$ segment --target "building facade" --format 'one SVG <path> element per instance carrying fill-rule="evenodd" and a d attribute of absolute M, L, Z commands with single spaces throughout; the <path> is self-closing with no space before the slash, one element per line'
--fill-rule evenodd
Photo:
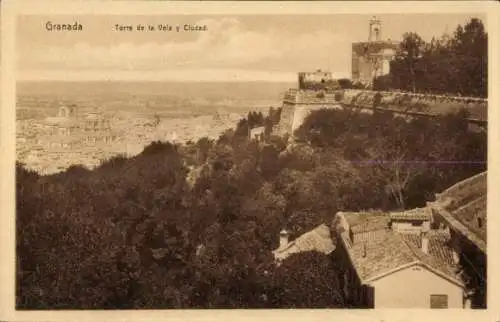
<path fill-rule="evenodd" d="M 352 43 L 352 66 L 351 70 L 352 76 L 352 80 L 366 85 L 371 86 L 375 77 L 377 77 L 389 74 L 390 70 L 390 63 L 396 55 L 400 42 L 388 40 L 382 40 L 382 24 L 379 18 L 373 17 L 369 23 L 369 32 L 368 41 Z"/>
<path fill-rule="evenodd" d="M 301 90 L 334 90 L 339 88 L 338 80 L 336 80 L 331 72 L 320 70 L 322 69 L 318 69 L 313 72 L 298 72 L 298 88 Z"/>
<path fill-rule="evenodd" d="M 430 230 L 431 214 L 431 210 L 428 208 L 418 208 L 410 210 L 399 212 L 392 212 L 389 214 L 391 221 L 391 228 L 395 231 L 402 233 L 420 234 L 424 230 Z"/>
<path fill-rule="evenodd" d="M 411 211 L 407 214 L 397 213 L 393 216 L 389 213 L 374 212 L 356 213 L 337 213 L 337 227 L 336 227 L 338 239 L 336 250 L 340 265 L 340 285 L 343 291 L 347 306 L 358 308 L 464 308 L 470 305 L 467 299 L 465 285 L 458 272 L 456 257 L 448 244 L 450 237 L 446 229 L 430 229 L 427 209 Z M 409 222 L 420 222 L 413 230 L 398 230 L 406 219 Z"/>

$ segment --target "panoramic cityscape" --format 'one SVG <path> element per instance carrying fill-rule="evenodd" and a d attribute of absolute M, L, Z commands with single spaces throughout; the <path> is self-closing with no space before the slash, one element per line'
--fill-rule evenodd
<path fill-rule="evenodd" d="M 81 16 L 72 37 L 57 36 L 58 31 L 35 30 L 40 21 L 49 21 L 54 26 L 65 17 L 19 16 L 17 34 L 19 51 L 16 112 L 16 309 L 355 308 L 483 309 L 487 308 L 486 205 L 488 110 L 488 34 L 481 14 L 387 15 L 268 16 L 199 17 Z M 133 28 L 118 28 L 126 19 Z"/>
<path fill-rule="evenodd" d="M 167 140 L 173 142 L 185 142 L 189 140 L 195 141 L 204 136 L 214 139 L 225 130 L 232 127 L 242 115 L 220 109 L 206 115 L 195 116 L 188 118 L 169 118 L 163 117 L 151 110 L 143 113 L 136 113 L 125 111 L 96 110 L 90 107 L 79 109 L 74 105 L 59 104 L 50 99 L 43 101 L 37 97 L 21 96 L 18 102 L 18 114 L 25 113 L 24 119 L 18 119 L 16 126 L 17 130 L 17 158 L 29 168 L 44 174 L 50 174 L 62 171 L 73 165 L 80 164 L 92 169 L 103 161 L 118 155 L 132 156 L 142 152 L 143 148 L 151 142 L 158 140 Z M 42 118 L 33 118 L 27 115 L 31 112 L 41 113 L 42 104 L 48 105 L 46 112 L 56 114 Z M 54 105 L 59 109 L 54 112 Z"/>

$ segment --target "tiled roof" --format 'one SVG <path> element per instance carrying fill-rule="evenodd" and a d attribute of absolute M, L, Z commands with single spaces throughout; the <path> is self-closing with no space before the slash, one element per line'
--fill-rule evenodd
<path fill-rule="evenodd" d="M 360 279 L 365 283 L 396 270 L 415 264 L 424 265 L 456 283 L 461 284 L 461 282 L 456 278 L 453 263 L 452 250 L 447 244 L 449 237 L 444 231 L 435 231 L 431 230 L 429 233 L 429 250 L 428 255 L 421 250 L 420 236 L 413 234 L 405 234 L 399 233 L 388 228 L 381 228 L 377 234 L 377 238 L 359 239 L 355 238 L 354 241 L 350 239 L 348 231 L 340 231 L 340 241 L 344 244 L 353 265 Z M 375 222 L 381 221 L 375 214 Z M 360 221 L 361 225 L 366 225 L 366 221 Z M 356 226 L 351 226 L 352 231 Z"/>
<path fill-rule="evenodd" d="M 367 232 L 377 230 L 384 229 L 388 227 L 390 221 L 390 217 L 386 213 L 380 212 L 361 212 L 357 213 L 353 212 L 347 213 L 341 213 L 344 217 L 351 229 L 353 233 Z"/>
<path fill-rule="evenodd" d="M 415 258 L 412 252 L 395 232 L 387 231 L 382 238 L 356 243 L 344 242 L 348 238 L 347 234 L 343 234 L 342 239 L 351 258 L 352 263 L 356 270 L 361 280 L 365 281 L 382 274 L 390 271 L 407 264 L 414 262 Z"/>
<path fill-rule="evenodd" d="M 389 213 L 390 218 L 396 220 L 400 219 L 411 220 L 430 220 L 431 215 L 431 211 L 430 209 L 426 207 L 427 208 L 417 208 L 409 210 L 407 210 L 399 212 L 393 212 Z"/>
<path fill-rule="evenodd" d="M 437 201 L 441 203 L 447 203 L 447 210 L 453 210 L 459 208 L 464 205 L 482 196 L 486 195 L 487 183 L 487 172 L 483 172 L 472 177 L 466 179 L 455 184 L 437 195 Z"/>
<path fill-rule="evenodd" d="M 487 230 L 486 231 L 487 213 L 486 215 L 487 202 L 486 195 L 477 199 L 464 206 L 461 207 L 451 212 L 455 218 L 459 220 L 463 224 L 470 230 L 476 234 L 480 239 L 486 242 Z M 482 221 L 481 226 L 478 226 L 477 220 L 479 217 Z"/>
<path fill-rule="evenodd" d="M 431 205 L 443 219 L 456 231 L 470 240 L 480 249 L 485 252 L 486 250 L 486 224 L 487 216 L 486 211 L 487 205 L 486 201 L 487 189 L 487 172 L 483 172 L 460 182 L 456 184 L 437 195 L 436 202 Z M 478 224 L 478 217 L 481 221 L 481 225 Z"/>
<path fill-rule="evenodd" d="M 444 234 L 440 235 L 437 234 L 429 235 L 428 255 L 421 251 L 421 240 L 420 236 L 412 234 L 405 234 L 401 236 L 412 250 L 413 250 L 416 257 L 423 262 L 453 277 L 455 273 L 455 267 L 453 263 L 453 253 L 451 248 L 448 244 L 449 237 Z"/>
<path fill-rule="evenodd" d="M 453 230 L 457 231 L 463 236 L 469 240 L 479 248 L 482 252 L 486 253 L 486 240 L 472 230 L 461 222 L 461 221 L 456 218 L 456 216 L 449 212 L 438 204 L 433 204 L 432 206 L 443 219 L 451 226 Z"/>
<path fill-rule="evenodd" d="M 335 248 L 333 241 L 331 237 L 330 230 L 325 224 L 321 224 L 314 229 L 300 236 L 290 243 L 285 247 L 277 249 L 273 252 L 277 258 L 285 258 L 294 253 L 310 251 L 315 251 L 320 252 L 326 254 L 330 254 Z"/>

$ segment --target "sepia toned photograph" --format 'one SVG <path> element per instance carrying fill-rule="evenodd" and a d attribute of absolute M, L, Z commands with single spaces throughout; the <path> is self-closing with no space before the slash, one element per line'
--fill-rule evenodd
<path fill-rule="evenodd" d="M 16 17 L 15 142 L 15 310 L 228 309 L 441 309 L 483 310 L 489 307 L 487 289 L 488 51 L 488 25 L 485 13 L 368 13 L 360 14 L 154 14 L 68 14 L 20 15 Z"/>

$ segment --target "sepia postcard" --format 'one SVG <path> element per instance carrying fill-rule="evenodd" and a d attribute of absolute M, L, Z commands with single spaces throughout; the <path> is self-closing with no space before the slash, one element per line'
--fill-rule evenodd
<path fill-rule="evenodd" d="M 423 320 L 500 321 L 499 265 L 500 245 L 498 216 L 499 142 L 498 117 L 500 4 L 492 2 L 173 2 L 136 1 L 61 2 L 2 1 L 1 18 L 1 214 L 0 321 L 78 321 L 251 320 L 418 321 Z"/>

